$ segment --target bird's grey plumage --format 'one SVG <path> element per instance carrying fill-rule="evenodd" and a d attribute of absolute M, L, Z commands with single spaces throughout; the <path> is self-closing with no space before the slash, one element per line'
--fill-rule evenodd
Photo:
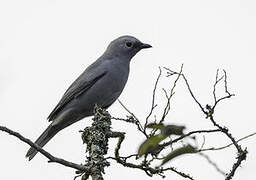
<path fill-rule="evenodd" d="M 64 94 L 60 101 L 50 114 L 48 120 L 52 122 L 36 141 L 35 143 L 42 147 L 61 130 L 85 117 L 93 115 L 93 109 L 96 103 L 100 107 L 107 108 L 119 97 L 127 81 L 129 73 L 129 66 L 131 58 L 142 49 L 152 47 L 148 44 L 144 44 L 134 37 L 130 36 L 123 36 L 116 39 L 110 43 L 107 49 L 101 57 L 99 58 L 84 71 L 71 85 Z M 36 149 L 30 148 L 26 155 L 30 161 L 37 153 Z"/>

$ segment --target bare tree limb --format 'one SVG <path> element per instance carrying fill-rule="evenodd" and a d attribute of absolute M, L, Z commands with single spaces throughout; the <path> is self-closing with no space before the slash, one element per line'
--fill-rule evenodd
<path fill-rule="evenodd" d="M 47 158 L 50 160 L 47 162 L 52 162 L 57 163 L 63 165 L 67 167 L 73 168 L 78 170 L 86 172 L 90 169 L 85 166 L 73 163 L 60 158 L 58 158 L 52 155 L 48 152 L 43 149 L 39 146 L 27 138 L 26 138 L 19 133 L 12 130 L 6 127 L 2 126 L 0 126 L 0 130 L 4 132 L 6 132 L 13 136 L 14 136 L 19 139 L 23 142 L 29 145 L 35 149 Z"/>

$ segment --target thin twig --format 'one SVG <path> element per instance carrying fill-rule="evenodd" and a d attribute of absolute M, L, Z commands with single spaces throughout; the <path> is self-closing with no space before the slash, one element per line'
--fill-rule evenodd
<path fill-rule="evenodd" d="M 213 151 L 222 150 L 227 148 L 233 145 L 233 143 L 230 143 L 230 144 L 220 147 L 216 148 L 214 147 L 205 149 L 201 149 L 199 150 L 200 152 L 205 151 Z M 256 135 L 256 131 L 255 133 L 253 133 L 242 138 L 241 138 L 235 142 L 237 143 L 243 140 L 253 136 Z"/>
<path fill-rule="evenodd" d="M 158 83 L 161 76 L 162 72 L 161 68 L 159 66 L 159 73 L 157 79 L 156 79 L 153 91 L 152 103 L 150 111 L 147 117 L 146 116 L 146 120 L 144 126 L 144 132 L 146 129 L 146 125 L 147 127 L 149 117 L 152 115 L 153 111 L 155 108 L 156 107 L 155 102 L 155 94 Z"/>
<path fill-rule="evenodd" d="M 183 73 L 182 76 L 185 82 L 190 94 L 194 100 L 198 105 L 203 113 L 207 115 L 207 113 L 204 109 L 202 105 L 201 105 L 195 96 L 191 89 L 187 79 Z"/>
<path fill-rule="evenodd" d="M 134 114 L 134 113 L 131 112 L 118 98 L 118 101 L 123 108 L 133 117 L 134 117 L 135 121 L 136 119 L 136 124 L 137 126 L 139 131 L 142 132 L 148 139 L 148 136 L 145 131 L 144 131 L 142 126 L 139 120 Z"/>
<path fill-rule="evenodd" d="M 217 171 L 218 172 L 223 175 L 226 176 L 226 173 L 222 170 L 220 169 L 216 163 L 211 160 L 209 156 L 203 153 L 198 153 L 199 155 L 205 158 L 208 162 L 210 164 L 214 167 Z"/>
<path fill-rule="evenodd" d="M 170 108 L 170 100 L 174 94 L 174 90 L 180 77 L 183 70 L 183 65 L 182 63 L 180 70 L 180 72 L 176 74 L 178 74 L 178 75 L 173 84 L 173 86 L 170 91 L 170 95 L 168 96 L 166 91 L 164 89 L 165 93 L 166 97 L 167 95 L 167 103 L 164 109 L 164 111 L 161 119 L 159 123 L 162 123 L 165 119 L 165 118 L 169 112 Z M 166 70 L 170 70 L 168 68 L 164 67 Z"/>
<path fill-rule="evenodd" d="M 219 70 L 218 68 L 216 74 L 215 82 L 213 90 L 214 101 L 216 104 L 217 99 L 216 94 L 216 87 L 219 82 L 225 77 L 223 76 L 220 78 L 218 78 L 218 74 Z"/>
<path fill-rule="evenodd" d="M 137 120 L 139 119 L 125 106 L 118 98 L 118 101 L 123 108 L 132 116 Z"/>
<path fill-rule="evenodd" d="M 220 130 L 218 129 L 214 129 L 212 130 L 202 130 L 192 131 L 179 137 L 175 139 L 162 144 L 159 146 L 164 147 L 170 145 L 183 139 L 186 137 L 187 137 L 193 134 L 202 133 L 209 133 L 216 132 L 220 132 Z"/>
<path fill-rule="evenodd" d="M 223 76 L 218 80 L 216 79 L 214 86 L 216 86 L 219 81 L 224 78 L 224 82 L 225 92 L 227 95 L 222 97 L 218 99 L 216 99 L 216 95 L 214 90 L 214 92 L 215 102 L 212 108 L 212 112 L 213 110 L 214 112 L 215 108 L 219 102 L 225 99 L 230 98 L 233 96 L 235 96 L 235 94 L 231 94 L 228 90 L 227 81 L 227 74 L 225 70 L 223 70 L 224 74 L 224 76 Z"/>

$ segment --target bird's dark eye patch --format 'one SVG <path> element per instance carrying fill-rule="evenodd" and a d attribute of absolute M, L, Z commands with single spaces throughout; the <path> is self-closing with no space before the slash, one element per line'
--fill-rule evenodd
<path fill-rule="evenodd" d="M 131 46 L 132 48 L 133 43 L 131 42 L 126 42 L 126 46 L 130 48 Z"/>

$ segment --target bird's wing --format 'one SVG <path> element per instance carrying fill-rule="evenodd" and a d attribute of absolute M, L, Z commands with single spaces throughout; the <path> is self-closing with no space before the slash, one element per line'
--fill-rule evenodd
<path fill-rule="evenodd" d="M 73 99 L 78 97 L 80 95 L 85 92 L 91 87 L 100 79 L 104 76 L 106 75 L 107 71 L 95 71 L 98 69 L 93 67 L 95 67 L 94 65 L 96 64 L 92 64 L 90 68 L 90 65 L 89 68 L 82 73 L 72 84 L 67 90 L 64 94 L 60 101 L 53 110 L 48 117 L 49 122 L 50 121 L 54 120 L 54 119 L 58 113 L 59 112 L 63 109 L 63 107 Z"/>

